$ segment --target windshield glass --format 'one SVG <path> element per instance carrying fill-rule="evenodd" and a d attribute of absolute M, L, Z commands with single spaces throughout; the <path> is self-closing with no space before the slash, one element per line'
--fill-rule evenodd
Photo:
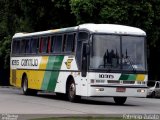
<path fill-rule="evenodd" d="M 120 69 L 132 71 L 144 71 L 146 68 L 145 64 L 145 60 L 144 41 L 144 37 L 130 36 L 109 35 L 99 35 L 97 34 L 93 36 L 93 37 L 91 49 L 90 62 L 90 69 L 99 69 L 116 70 L 120 70 Z"/>

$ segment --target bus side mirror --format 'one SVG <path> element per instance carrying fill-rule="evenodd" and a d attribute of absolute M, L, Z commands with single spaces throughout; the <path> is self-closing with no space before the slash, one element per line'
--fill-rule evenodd
<path fill-rule="evenodd" d="M 90 51 L 89 45 L 87 43 L 86 45 L 86 54 L 89 55 Z"/>
<path fill-rule="evenodd" d="M 87 60 L 87 56 L 89 53 L 89 46 L 85 43 L 83 44 L 82 57 L 82 64 L 81 68 L 82 72 L 82 77 L 86 77 L 87 73 L 87 62 L 88 64 Z"/>

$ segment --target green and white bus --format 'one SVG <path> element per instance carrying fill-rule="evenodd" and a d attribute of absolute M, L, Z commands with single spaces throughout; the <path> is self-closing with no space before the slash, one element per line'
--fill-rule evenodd
<path fill-rule="evenodd" d="M 48 91 L 56 93 L 58 95 L 65 95 L 69 101 L 75 101 L 82 96 L 95 97 L 113 97 L 116 104 L 124 104 L 128 96 L 129 97 L 146 97 L 147 93 L 147 81 L 148 77 L 147 73 L 146 48 L 146 33 L 142 30 L 138 28 L 128 26 L 111 24 L 83 24 L 78 26 L 51 30 L 38 32 L 28 33 L 16 33 L 13 37 L 11 50 L 10 69 L 10 84 L 17 87 L 22 88 L 25 95 L 35 94 L 39 91 Z"/>

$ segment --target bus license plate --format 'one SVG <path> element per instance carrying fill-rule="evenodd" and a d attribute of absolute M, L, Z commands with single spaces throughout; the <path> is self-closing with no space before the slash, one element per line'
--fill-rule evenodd
<path fill-rule="evenodd" d="M 122 87 L 117 87 L 116 90 L 116 92 L 125 92 L 126 90 L 126 88 Z"/>

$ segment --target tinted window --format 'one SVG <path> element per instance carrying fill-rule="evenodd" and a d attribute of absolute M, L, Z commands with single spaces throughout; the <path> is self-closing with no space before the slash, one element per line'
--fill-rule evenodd
<path fill-rule="evenodd" d="M 31 40 L 31 53 L 37 53 L 38 51 L 39 42 L 38 38 L 34 38 L 32 39 Z"/>
<path fill-rule="evenodd" d="M 12 53 L 15 54 L 19 54 L 20 48 L 20 41 L 18 40 L 14 40 L 12 46 Z"/>
<path fill-rule="evenodd" d="M 55 51 L 54 50 L 54 46 L 56 37 L 54 36 L 52 36 L 51 39 L 51 52 Z"/>
<path fill-rule="evenodd" d="M 40 52 L 45 53 L 47 52 L 48 42 L 48 37 L 42 37 L 40 41 Z"/>
<path fill-rule="evenodd" d="M 17 41 L 16 49 L 16 53 L 18 53 L 19 55 L 20 51 L 20 41 Z"/>
<path fill-rule="evenodd" d="M 26 40 L 26 44 L 25 48 L 26 50 L 25 49 L 26 53 L 30 53 L 30 39 L 28 39 Z"/>
<path fill-rule="evenodd" d="M 52 38 L 48 37 L 48 42 L 47 49 L 47 53 L 50 53 L 51 51 L 51 39 Z"/>
<path fill-rule="evenodd" d="M 27 40 L 23 39 L 20 41 L 20 53 L 25 53 L 25 49 L 26 41 Z"/>
<path fill-rule="evenodd" d="M 81 53 L 82 45 L 82 41 L 88 40 L 89 38 L 89 34 L 86 32 L 79 32 L 78 37 L 77 47 L 76 54 L 76 60 L 78 64 L 78 68 L 80 69 L 81 67 L 81 63 L 82 51 Z"/>
<path fill-rule="evenodd" d="M 75 35 L 74 34 L 71 34 L 67 35 L 66 41 L 65 44 L 66 44 L 65 47 L 65 52 L 74 52 L 74 47 L 75 39 Z"/>
<path fill-rule="evenodd" d="M 62 49 L 62 35 L 58 35 L 58 37 L 57 35 L 53 41 L 52 46 L 52 52 L 56 53 L 60 53 Z"/>

